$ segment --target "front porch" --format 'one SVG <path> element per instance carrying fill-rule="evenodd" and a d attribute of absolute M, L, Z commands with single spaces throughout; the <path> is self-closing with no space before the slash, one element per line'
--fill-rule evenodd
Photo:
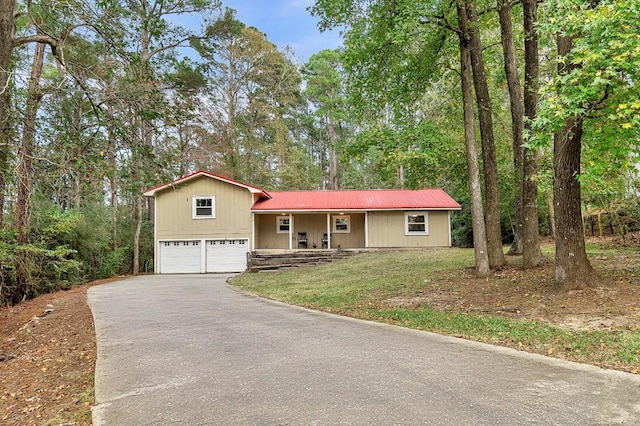
<path fill-rule="evenodd" d="M 253 218 L 254 228 L 254 244 L 255 250 L 312 250 L 351 249 L 362 249 L 367 247 L 367 214 L 362 212 L 321 212 L 319 213 L 298 213 L 254 214 Z"/>

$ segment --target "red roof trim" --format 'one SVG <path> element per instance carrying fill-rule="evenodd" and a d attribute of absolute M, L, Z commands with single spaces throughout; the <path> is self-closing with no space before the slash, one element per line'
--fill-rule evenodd
<path fill-rule="evenodd" d="M 246 189 L 253 193 L 267 198 L 271 198 L 269 194 L 264 190 L 226 177 L 221 176 L 202 170 L 198 170 L 198 171 L 191 173 L 167 183 L 163 184 L 148 189 L 142 194 L 150 197 L 155 195 L 157 192 L 179 184 L 183 183 L 201 176 L 204 176 L 232 184 Z"/>

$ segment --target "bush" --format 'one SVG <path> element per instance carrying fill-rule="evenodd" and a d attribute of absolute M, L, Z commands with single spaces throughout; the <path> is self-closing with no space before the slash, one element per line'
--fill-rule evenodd
<path fill-rule="evenodd" d="M 99 277 L 104 278 L 116 275 L 124 275 L 131 272 L 132 257 L 133 255 L 132 248 L 128 246 L 118 248 L 114 251 L 108 252 L 104 261 L 100 266 L 97 272 L 98 272 Z"/>

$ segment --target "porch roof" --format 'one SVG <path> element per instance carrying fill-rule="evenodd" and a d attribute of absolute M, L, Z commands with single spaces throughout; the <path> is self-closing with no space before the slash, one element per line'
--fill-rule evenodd
<path fill-rule="evenodd" d="M 271 198 L 258 200 L 252 207 L 252 211 L 259 212 L 348 211 L 401 210 L 460 210 L 461 206 L 441 189 L 422 189 L 418 190 L 351 190 L 329 191 L 269 191 Z"/>

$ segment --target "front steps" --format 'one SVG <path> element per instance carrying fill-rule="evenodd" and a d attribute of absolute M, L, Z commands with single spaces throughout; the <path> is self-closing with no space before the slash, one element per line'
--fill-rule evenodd
<path fill-rule="evenodd" d="M 289 268 L 320 265 L 349 257 L 360 252 L 359 250 L 333 250 L 319 249 L 317 250 L 299 250 L 280 253 L 254 252 L 249 253 L 249 272 L 257 272 Z"/>

